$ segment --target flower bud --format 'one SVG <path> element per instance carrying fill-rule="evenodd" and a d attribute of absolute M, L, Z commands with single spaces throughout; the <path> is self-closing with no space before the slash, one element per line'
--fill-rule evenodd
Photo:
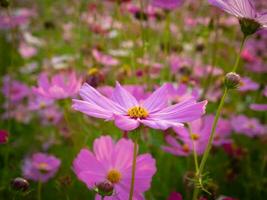
<path fill-rule="evenodd" d="M 114 188 L 113 184 L 110 181 L 106 180 L 96 185 L 95 191 L 100 195 L 103 196 L 111 196 L 113 194 Z"/>
<path fill-rule="evenodd" d="M 10 3 L 9 4 L 9 0 L 0 0 L 0 6 L 4 8 L 7 8 L 8 7 Z"/>
<path fill-rule="evenodd" d="M 23 192 L 27 191 L 29 187 L 29 183 L 26 179 L 19 177 L 16 178 L 11 181 L 11 186 L 14 190 L 18 191 L 22 191 Z"/>
<path fill-rule="evenodd" d="M 241 80 L 239 75 L 233 72 L 230 72 L 226 74 L 224 83 L 226 88 L 230 89 L 234 89 L 238 87 L 240 83 Z"/>
<path fill-rule="evenodd" d="M 0 144 L 4 144 L 8 142 L 8 132 L 4 130 L 0 130 Z"/>
<path fill-rule="evenodd" d="M 258 31 L 260 29 L 261 25 L 261 24 L 256 21 L 252 19 L 244 18 L 240 19 L 239 18 L 239 23 L 241 27 L 241 29 L 244 35 L 247 36 L 251 35 Z"/>

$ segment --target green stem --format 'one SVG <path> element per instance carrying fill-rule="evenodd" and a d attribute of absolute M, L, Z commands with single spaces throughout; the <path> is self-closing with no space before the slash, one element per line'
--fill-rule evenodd
<path fill-rule="evenodd" d="M 136 137 L 134 141 L 134 149 L 133 154 L 132 169 L 131 185 L 130 189 L 129 200 L 133 200 L 134 186 L 135 179 L 136 163 L 137 156 L 138 150 L 138 137 Z M 137 132 L 136 134 L 138 134 Z"/>
<path fill-rule="evenodd" d="M 202 177 L 201 177 L 207 160 L 211 149 L 213 140 L 214 138 L 217 125 L 224 103 L 226 97 L 228 92 L 228 88 L 225 87 L 224 92 L 222 97 L 218 108 L 216 112 L 215 119 L 213 123 L 212 128 L 211 134 L 209 138 L 208 144 L 201 161 L 200 164 L 199 169 L 197 174 L 196 172 L 196 177 L 199 179 L 199 183 L 202 189 Z M 245 34 L 244 36 L 241 43 L 239 52 L 234 66 L 232 70 L 232 72 L 234 72 L 236 71 L 240 61 L 241 53 L 245 43 L 247 37 Z M 196 200 L 199 192 L 199 189 L 195 184 L 193 196 L 193 200 Z"/>
<path fill-rule="evenodd" d="M 40 180 L 38 183 L 37 199 L 39 200 L 43 199 L 41 198 L 42 188 L 42 183 Z"/>
<path fill-rule="evenodd" d="M 165 23 L 164 38 L 163 36 L 164 42 L 164 52 L 167 57 L 169 50 L 170 34 L 171 36 L 170 29 L 170 13 L 168 12 L 166 12 L 166 19 Z"/>
<path fill-rule="evenodd" d="M 239 51 L 238 56 L 235 63 L 234 68 L 233 66 L 232 72 L 235 72 L 236 71 L 240 61 L 241 53 L 243 49 L 245 42 L 247 38 L 247 37 L 248 36 L 244 35 L 241 43 Z"/>
<path fill-rule="evenodd" d="M 219 106 L 216 113 L 214 122 L 213 122 L 211 134 L 209 138 L 208 144 L 203 156 L 203 157 L 200 164 L 199 170 L 199 174 L 201 174 L 203 170 L 208 157 L 209 153 L 211 149 L 213 140 L 214 138 L 217 125 L 222 109 L 224 104 L 225 98 L 227 94 L 228 90 L 226 87 L 224 90 L 224 92 L 220 102 Z"/>
<path fill-rule="evenodd" d="M 189 133 L 193 144 L 193 153 L 195 168 L 197 174 L 199 170 L 198 160 L 198 157 L 196 152 L 195 143 L 193 139 L 192 131 L 190 125 L 188 124 Z"/>
<path fill-rule="evenodd" d="M 213 140 L 214 138 L 217 125 L 222 109 L 224 104 L 225 98 L 227 94 L 228 90 L 229 89 L 225 88 L 224 91 L 222 98 L 221 98 L 219 106 L 216 113 L 214 122 L 213 122 L 211 134 L 209 138 L 209 140 L 205 151 L 200 164 L 199 168 L 198 173 L 195 174 L 199 180 L 200 185 L 202 180 L 201 178 L 202 174 L 203 171 L 208 157 L 211 149 Z M 199 190 L 195 185 L 193 196 L 193 200 L 196 200 L 198 195 Z"/>

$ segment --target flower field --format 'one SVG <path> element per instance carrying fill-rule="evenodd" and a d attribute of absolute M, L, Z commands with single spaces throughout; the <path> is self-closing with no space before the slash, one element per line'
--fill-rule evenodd
<path fill-rule="evenodd" d="M 0 200 L 46 200 L 51 199 L 72 200 L 265 200 L 267 195 L 267 53 L 267 0 L 55 0 L 0 0 L 0 183 Z"/>

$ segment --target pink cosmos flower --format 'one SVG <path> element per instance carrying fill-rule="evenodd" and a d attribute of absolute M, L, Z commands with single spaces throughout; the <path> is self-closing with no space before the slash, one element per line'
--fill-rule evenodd
<path fill-rule="evenodd" d="M 117 82 L 116 86 L 110 99 L 100 94 L 97 90 L 85 83 L 80 90 L 80 95 L 83 100 L 73 99 L 73 109 L 84 113 L 90 116 L 107 120 L 114 120 L 117 127 L 123 130 L 128 131 L 134 130 L 142 124 L 155 129 L 165 130 L 171 127 L 179 126 L 183 126 L 182 123 L 191 121 L 197 119 L 205 112 L 205 107 L 208 101 L 198 102 L 192 99 L 174 105 L 168 106 L 168 93 L 167 84 L 165 84 L 152 93 L 148 98 L 141 102 L 138 102 L 135 97 L 125 89 Z"/>
<path fill-rule="evenodd" d="M 38 113 L 42 120 L 43 121 L 41 121 L 43 125 L 48 125 L 53 124 L 55 125 L 59 123 L 59 122 L 62 118 L 63 114 L 57 106 L 50 106 L 48 107 L 47 107 L 43 109 L 41 109 Z"/>
<path fill-rule="evenodd" d="M 3 79 L 3 86 L 2 91 L 5 97 L 9 99 L 10 101 L 15 102 L 21 101 L 21 100 L 29 95 L 30 89 L 24 84 L 18 81 L 14 80 L 12 80 L 9 76 L 5 76 Z"/>
<path fill-rule="evenodd" d="M 54 104 L 54 100 L 45 98 L 39 96 L 35 97 L 35 96 L 31 98 L 29 102 L 29 107 L 28 105 L 29 110 L 33 110 L 32 111 L 36 110 L 40 110 L 50 106 Z"/>
<path fill-rule="evenodd" d="M 76 158 L 73 163 L 73 169 L 78 178 L 86 184 L 89 189 L 96 189 L 98 185 L 108 180 L 113 185 L 114 189 L 112 196 L 103 198 L 106 200 L 125 200 L 129 198 L 129 194 L 131 181 L 132 159 L 133 149 L 133 141 L 121 138 L 115 145 L 110 136 L 102 136 L 94 141 L 93 148 L 93 153 L 87 149 L 82 149 Z M 156 171 L 155 161 L 150 154 L 144 154 L 137 156 L 136 170 L 134 192 L 134 199 L 144 199 L 143 194 L 141 194 L 150 188 L 151 180 Z M 101 199 L 98 194 L 95 199 Z"/>
<path fill-rule="evenodd" d="M 267 86 L 265 86 L 263 93 L 264 96 L 267 97 Z"/>
<path fill-rule="evenodd" d="M 192 152 L 194 147 L 198 154 L 203 154 L 204 151 L 208 142 L 209 137 L 211 132 L 212 124 L 214 119 L 214 115 L 208 115 L 200 119 L 196 120 L 189 123 L 192 133 L 191 137 L 188 128 L 182 127 L 175 127 L 174 130 L 178 136 L 175 137 L 167 135 L 165 139 L 169 146 L 164 146 L 161 148 L 165 151 L 174 155 L 183 156 L 187 156 Z M 220 146 L 227 143 L 230 143 L 231 141 L 229 137 L 231 133 L 231 126 L 230 122 L 224 119 L 219 119 L 214 139 L 213 146 Z"/>
<path fill-rule="evenodd" d="M 0 130 L 0 144 L 3 144 L 7 143 L 8 139 L 8 132 L 5 130 Z"/>
<path fill-rule="evenodd" d="M 254 91 L 258 89 L 259 88 L 259 84 L 253 81 L 248 77 L 245 77 L 241 78 L 241 80 L 240 85 L 238 89 L 243 92 L 248 91 Z"/>
<path fill-rule="evenodd" d="M 218 7 L 226 12 L 235 16 L 239 19 L 241 20 L 245 19 L 246 20 L 251 20 L 259 24 L 261 26 L 259 27 L 267 28 L 267 13 L 258 13 L 255 8 L 254 5 L 251 0 L 209 0 L 209 3 L 213 5 Z"/>
<path fill-rule="evenodd" d="M 168 91 L 169 99 L 170 101 L 176 103 L 182 102 L 189 99 L 197 99 L 199 96 L 199 91 L 196 89 L 190 89 L 187 85 L 182 83 L 177 86 L 171 83 L 166 83 L 168 84 L 168 88 L 169 92 Z"/>
<path fill-rule="evenodd" d="M 183 198 L 181 194 L 176 192 L 172 192 L 168 198 L 167 200 L 183 200 Z"/>
<path fill-rule="evenodd" d="M 124 85 L 124 88 L 130 93 L 139 101 L 146 99 L 149 95 L 150 94 L 145 91 L 145 87 L 141 85 Z M 110 86 L 101 86 L 103 87 L 98 87 L 97 90 L 102 94 L 107 97 L 111 97 L 114 90 L 114 88 Z"/>
<path fill-rule="evenodd" d="M 24 25 L 28 23 L 31 17 L 32 17 L 35 15 L 35 11 L 34 10 L 30 10 L 25 8 L 17 10 L 13 13 L 11 13 L 11 16 L 3 15 L 5 14 L 0 14 L 0 29 L 8 29 L 13 28 L 15 27 Z M 4 13 L 3 11 L 2 13 Z"/>
<path fill-rule="evenodd" d="M 119 61 L 111 56 L 107 55 L 106 55 L 102 53 L 96 49 L 93 49 L 92 52 L 92 54 L 96 61 L 106 66 L 114 66 L 119 64 Z"/>
<path fill-rule="evenodd" d="M 23 42 L 19 45 L 19 51 L 20 55 L 24 58 L 30 58 L 34 56 L 35 54 L 36 56 L 37 51 L 38 50 L 34 47 L 27 44 Z"/>
<path fill-rule="evenodd" d="M 61 163 L 59 159 L 52 155 L 50 155 L 43 153 L 34 153 L 31 158 L 26 159 L 22 168 L 23 172 L 23 175 L 27 178 L 36 181 L 46 182 L 54 176 L 58 170 Z"/>
<path fill-rule="evenodd" d="M 33 90 L 34 93 L 41 96 L 41 97 L 51 99 L 62 99 L 70 97 L 72 97 L 77 94 L 78 90 L 80 89 L 81 83 L 81 78 L 78 78 L 75 72 L 70 72 L 68 73 L 60 73 L 56 75 L 51 78 L 51 83 L 49 80 L 47 74 L 42 73 L 39 77 L 38 80 L 38 87 L 34 87 Z"/>
<path fill-rule="evenodd" d="M 180 70 L 185 67 L 187 68 L 193 65 L 193 61 L 189 58 L 180 57 L 176 55 L 175 56 L 174 54 L 169 57 L 169 62 L 172 73 L 176 73 Z"/>
<path fill-rule="evenodd" d="M 238 133 L 243 134 L 250 137 L 258 136 L 264 134 L 265 130 L 266 132 L 266 127 L 265 127 L 261 124 L 257 118 L 249 118 L 244 115 L 240 115 L 233 117 L 232 120 L 231 119 L 233 129 Z"/>
<path fill-rule="evenodd" d="M 267 111 L 267 104 L 250 104 L 250 109 L 257 111 Z"/>
<path fill-rule="evenodd" d="M 167 10 L 172 10 L 177 8 L 181 6 L 184 2 L 184 0 L 152 0 L 151 3 L 153 6 L 161 8 Z"/>

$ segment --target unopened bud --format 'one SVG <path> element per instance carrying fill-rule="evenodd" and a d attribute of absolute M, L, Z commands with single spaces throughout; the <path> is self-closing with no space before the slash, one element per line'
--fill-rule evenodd
<path fill-rule="evenodd" d="M 9 0 L 0 0 L 0 6 L 4 8 L 7 8 L 9 5 Z"/>
<path fill-rule="evenodd" d="M 101 196 L 111 196 L 113 194 L 114 188 L 113 184 L 110 181 L 106 180 L 96 185 L 95 191 Z"/>
<path fill-rule="evenodd" d="M 240 83 L 241 79 L 239 75 L 238 74 L 233 72 L 230 72 L 226 74 L 224 83 L 226 88 L 230 89 L 234 89 L 238 87 Z"/>
<path fill-rule="evenodd" d="M 240 19 L 239 18 L 239 23 L 241 27 L 241 29 L 244 35 L 247 36 L 251 35 L 258 31 L 260 29 L 261 25 L 261 24 L 256 21 L 252 19 L 244 18 Z"/>
<path fill-rule="evenodd" d="M 19 177 L 16 178 L 11 181 L 11 186 L 14 190 L 18 191 L 22 191 L 23 192 L 27 191 L 29 187 L 29 183 L 26 179 Z"/>

